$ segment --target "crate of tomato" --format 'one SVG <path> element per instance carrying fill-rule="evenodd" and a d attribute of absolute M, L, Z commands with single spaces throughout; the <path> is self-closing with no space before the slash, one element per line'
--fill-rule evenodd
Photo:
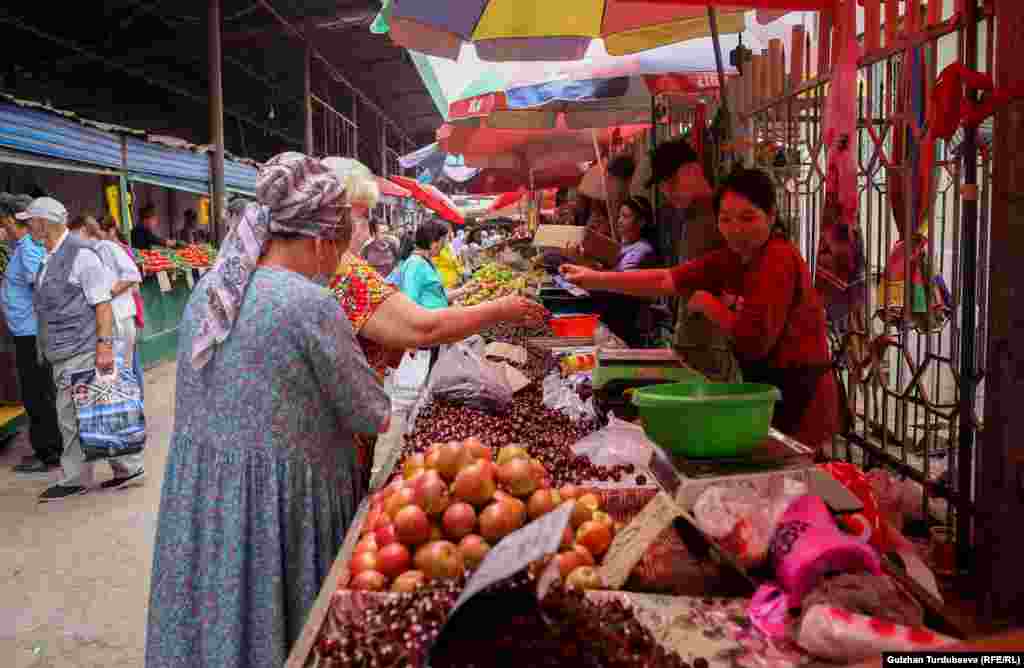
<path fill-rule="evenodd" d="M 179 267 L 171 258 L 168 253 L 154 250 L 135 250 L 141 261 L 142 274 L 154 274 L 163 271 L 174 271 Z"/>

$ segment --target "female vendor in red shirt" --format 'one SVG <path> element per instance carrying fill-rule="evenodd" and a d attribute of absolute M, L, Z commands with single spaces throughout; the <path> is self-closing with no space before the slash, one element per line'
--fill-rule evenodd
<path fill-rule="evenodd" d="M 740 169 L 730 175 L 713 199 L 719 227 L 728 246 L 673 268 L 630 272 L 600 272 L 573 265 L 562 266 L 561 272 L 567 280 L 583 288 L 615 291 L 638 296 L 670 296 L 686 290 L 695 290 L 688 304 L 690 310 L 704 314 L 729 335 L 746 382 L 768 383 L 779 388 L 784 399 L 776 407 L 773 425 L 780 431 L 819 451 L 837 433 L 839 423 L 838 396 L 831 368 L 823 305 L 813 286 L 809 269 L 795 245 L 773 233 L 776 216 L 775 189 L 769 176 L 761 171 Z"/>

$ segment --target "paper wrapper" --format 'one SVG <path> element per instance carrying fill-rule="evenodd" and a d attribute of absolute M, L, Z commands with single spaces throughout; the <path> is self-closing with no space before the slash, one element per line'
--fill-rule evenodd
<path fill-rule="evenodd" d="M 809 663 L 810 659 L 794 642 L 785 639 L 772 641 L 751 626 L 746 611 L 749 599 L 676 596 L 601 591 L 587 593 L 588 597 L 598 600 L 618 599 L 631 606 L 638 621 L 648 629 L 660 643 L 676 652 L 691 665 L 698 658 L 705 658 L 712 668 L 795 668 Z"/>
<path fill-rule="evenodd" d="M 814 656 L 835 661 L 852 662 L 870 658 L 884 652 L 931 651 L 943 646 L 954 644 L 955 640 L 924 628 L 913 628 L 850 612 L 841 608 L 816 604 L 804 614 L 797 639 L 799 645 Z"/>

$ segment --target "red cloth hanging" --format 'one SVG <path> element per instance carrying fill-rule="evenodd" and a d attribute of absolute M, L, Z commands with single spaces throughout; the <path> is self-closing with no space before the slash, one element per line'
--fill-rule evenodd
<path fill-rule="evenodd" d="M 990 74 L 977 72 L 968 68 L 961 63 L 957 62 L 949 65 L 940 73 L 932 93 L 932 103 L 928 120 L 929 135 L 933 139 L 950 140 L 961 126 L 966 127 L 979 125 L 1001 107 L 1016 99 L 1024 97 L 1024 84 L 1009 88 L 996 88 Z M 979 103 L 972 102 L 966 94 L 967 90 L 984 94 Z"/>

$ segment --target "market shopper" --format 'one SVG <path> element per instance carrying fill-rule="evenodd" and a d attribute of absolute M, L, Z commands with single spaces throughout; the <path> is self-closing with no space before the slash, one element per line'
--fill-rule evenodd
<path fill-rule="evenodd" d="M 618 273 L 600 272 L 570 264 L 561 269 L 567 279 L 586 288 L 610 290 L 641 296 L 673 295 L 693 291 L 688 303 L 690 311 L 705 315 L 730 337 L 745 381 L 766 383 L 780 387 L 783 399 L 776 408 L 773 426 L 811 447 L 820 449 L 833 438 L 838 428 L 838 395 L 831 368 L 823 304 L 812 283 L 809 269 L 795 245 L 772 233 L 777 212 L 772 179 L 762 171 L 739 169 L 728 178 L 713 200 L 719 227 L 728 246 L 670 269 Z"/>
<path fill-rule="evenodd" d="M 114 282 L 111 289 L 115 336 L 120 340 L 125 357 L 125 363 L 131 367 L 141 389 L 144 382 L 138 352 L 138 320 L 136 292 L 142 281 L 142 277 L 137 265 L 127 251 L 117 242 L 109 239 L 110 232 L 101 223 L 91 216 L 83 216 L 82 221 L 82 237 L 92 242 L 95 250 L 104 264 L 113 274 Z"/>
<path fill-rule="evenodd" d="M 144 250 L 149 250 L 156 246 L 174 248 L 181 246 L 178 242 L 164 238 L 158 233 L 159 225 L 159 218 L 156 207 L 151 204 L 146 206 L 141 210 L 140 217 L 141 223 L 132 230 L 131 239 L 133 248 Z"/>
<path fill-rule="evenodd" d="M 449 308 L 450 302 L 455 300 L 467 291 L 467 287 L 450 290 L 446 289 L 441 276 L 432 258 L 436 258 L 441 252 L 446 242 L 448 230 L 444 224 L 435 220 L 428 220 L 418 227 L 415 234 L 415 249 L 406 261 L 401 264 L 399 290 L 414 303 L 425 310 L 437 310 Z M 438 357 L 440 351 L 437 345 L 417 347 L 430 347 L 430 367 L 432 368 Z"/>
<path fill-rule="evenodd" d="M 148 625 L 146 665 L 150 668 L 238 668 L 281 667 L 299 634 L 367 488 L 370 463 L 358 460 L 353 435 L 384 433 L 391 417 L 388 399 L 358 347 L 351 326 L 333 295 L 316 283 L 335 268 L 350 241 L 351 227 L 341 182 L 321 162 L 294 152 L 274 157 L 260 169 L 257 182 L 258 204 L 251 204 L 224 243 L 216 264 L 195 287 L 179 327 L 175 427 L 167 463 L 156 536 Z"/>
<path fill-rule="evenodd" d="M 44 259 L 46 252 L 43 246 L 34 240 L 26 223 L 16 219 L 15 215 L 26 210 L 33 200 L 27 196 L 14 196 L 4 192 L 0 197 L 0 223 L 12 245 L 13 250 L 0 285 L 0 309 L 7 327 L 14 340 L 18 381 L 22 401 L 29 420 L 29 439 L 33 452 L 13 468 L 18 473 L 45 473 L 58 469 L 63 448 L 56 410 L 56 392 L 51 369 L 46 362 L 40 360 L 37 351 L 38 322 L 34 307 L 34 280 Z"/>
<path fill-rule="evenodd" d="M 370 238 L 362 246 L 359 255 L 382 276 L 388 276 L 398 263 L 399 250 L 395 241 L 381 234 L 379 222 L 372 218 L 369 222 Z"/>
<path fill-rule="evenodd" d="M 463 275 L 463 268 L 452 246 L 451 239 L 451 230 L 445 223 L 439 223 L 445 230 L 445 236 L 439 249 L 430 257 L 441 279 L 443 287 L 447 290 L 454 290 L 459 283 Z M 493 243 L 499 243 L 496 235 Z"/>
<path fill-rule="evenodd" d="M 79 435 L 78 418 L 72 395 L 70 376 L 73 372 L 94 367 L 101 373 L 111 373 L 115 366 L 114 350 L 115 334 L 111 291 L 114 281 L 113 275 L 102 262 L 92 243 L 67 231 L 68 213 L 60 202 L 51 198 L 39 198 L 16 217 L 20 220 L 28 221 L 34 237 L 45 245 L 47 255 L 36 278 L 34 302 L 39 324 L 41 354 L 53 366 L 53 376 L 57 387 L 56 408 L 64 445 L 61 461 L 64 477 L 40 496 L 40 502 L 54 502 L 88 492 L 94 481 L 94 462 L 86 462 Z M 142 453 L 107 459 L 115 475 L 101 485 L 104 490 L 142 483 L 145 474 Z"/>
<path fill-rule="evenodd" d="M 676 139 L 657 146 L 652 158 L 652 174 L 647 187 L 657 185 L 662 193 L 676 209 L 684 211 L 684 221 L 681 237 L 681 246 L 678 250 L 680 261 L 695 260 L 710 252 L 725 247 L 725 241 L 719 230 L 713 205 L 714 192 L 705 174 L 697 154 L 684 139 Z M 688 306 L 689 294 L 685 292 L 680 295 L 673 346 L 686 362 L 712 380 L 723 382 L 738 380 L 739 368 L 726 335 L 717 325 L 702 314 L 693 312 Z"/>
<path fill-rule="evenodd" d="M 412 253 L 402 266 L 400 290 L 411 300 L 425 309 L 440 309 L 448 307 L 451 300 L 455 300 L 464 293 L 464 289 L 447 289 L 433 259 L 440 255 L 446 243 L 449 229 L 442 223 L 435 220 L 428 220 L 419 226 L 415 233 L 415 247 Z"/>

